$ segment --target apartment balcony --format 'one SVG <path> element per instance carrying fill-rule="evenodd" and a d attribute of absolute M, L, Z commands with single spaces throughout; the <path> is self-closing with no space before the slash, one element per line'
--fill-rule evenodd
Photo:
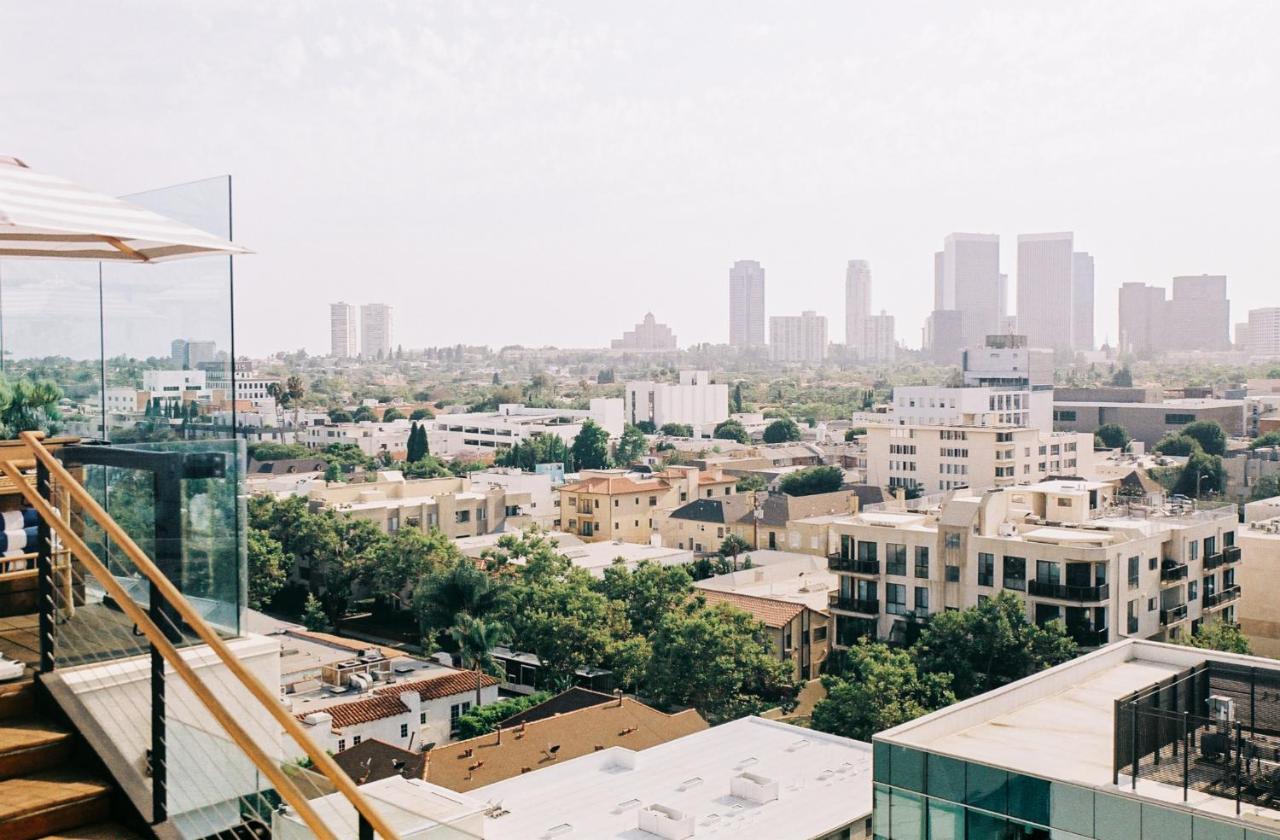
<path fill-rule="evenodd" d="M 1189 573 L 1189 566 L 1185 563 L 1166 563 L 1161 570 L 1161 583 L 1172 583 L 1186 579 Z"/>
<path fill-rule="evenodd" d="M 1091 648 L 1103 646 L 1108 643 L 1110 634 L 1109 628 L 1094 629 L 1084 628 L 1069 630 L 1069 632 L 1074 641 L 1082 648 Z"/>
<path fill-rule="evenodd" d="M 877 575 L 881 572 L 878 560 L 871 560 L 852 558 L 847 558 L 837 554 L 829 556 L 829 571 L 846 572 L 867 575 Z"/>
<path fill-rule="evenodd" d="M 1231 602 L 1240 597 L 1240 585 L 1233 585 L 1213 594 L 1206 593 L 1203 597 L 1203 604 L 1205 608 L 1213 608 Z"/>
<path fill-rule="evenodd" d="M 1228 546 L 1223 549 L 1224 562 L 1227 564 L 1238 562 L 1241 558 L 1241 550 L 1239 546 L 1233 546 Z"/>
<path fill-rule="evenodd" d="M 1205 571 L 1213 570 L 1222 566 L 1227 562 L 1225 552 L 1220 552 L 1210 555 L 1206 555 L 1203 562 L 1203 567 Z"/>
<path fill-rule="evenodd" d="M 829 603 L 831 609 L 838 611 L 873 616 L 879 614 L 879 599 L 865 599 L 849 597 L 843 597 L 838 594 L 833 594 Z"/>
<path fill-rule="evenodd" d="M 1160 622 L 1161 626 L 1167 626 L 1185 620 L 1188 616 L 1188 607 L 1185 603 L 1166 609 L 1160 611 Z"/>
<path fill-rule="evenodd" d="M 1095 602 L 1106 601 L 1109 597 L 1109 584 L 1094 586 L 1075 586 L 1052 582 L 1033 580 L 1028 582 L 1028 591 L 1031 596 L 1078 602 Z"/>

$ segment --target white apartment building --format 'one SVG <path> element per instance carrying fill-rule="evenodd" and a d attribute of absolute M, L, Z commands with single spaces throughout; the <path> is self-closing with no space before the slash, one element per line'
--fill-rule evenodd
<path fill-rule="evenodd" d="M 679 372 L 679 384 L 658 383 L 650 381 L 634 381 L 626 383 L 625 402 L 626 422 L 633 424 L 648 420 L 657 428 L 672 423 L 691 425 L 695 437 L 709 437 L 716 425 L 729 418 L 729 392 L 727 383 L 711 383 L 708 371 L 687 370 Z"/>
<path fill-rule="evenodd" d="M 729 344 L 734 347 L 762 347 L 766 344 L 765 327 L 765 271 L 759 262 L 752 260 L 742 260 L 734 263 L 730 270 L 730 329 Z"/>
<path fill-rule="evenodd" d="M 430 452 L 435 456 L 450 457 L 469 450 L 496 450 L 507 449 L 538 433 L 554 434 L 571 444 L 586 420 L 590 419 L 602 427 L 613 437 L 620 436 L 624 425 L 624 400 L 617 398 L 592 398 L 587 410 L 557 408 L 533 408 L 520 404 L 502 404 L 494 412 L 447 414 L 425 421 Z"/>
<path fill-rule="evenodd" d="M 270 386 L 280 384 L 280 378 L 263 376 L 250 372 L 236 373 L 234 384 L 234 399 L 238 402 L 249 402 L 255 407 L 262 407 L 274 409 L 275 401 L 269 392 Z M 210 390 L 217 390 L 225 392 L 229 395 L 232 390 L 231 371 L 224 370 L 216 372 L 208 372 L 207 385 Z"/>
<path fill-rule="evenodd" d="M 356 356 L 358 351 L 357 334 L 357 320 L 356 309 L 354 305 L 341 302 L 330 304 L 331 340 L 331 356 L 338 358 L 350 358 Z"/>
<path fill-rule="evenodd" d="M 831 567 L 840 576 L 839 591 L 832 596 L 831 609 L 836 616 L 835 644 L 850 645 L 861 635 L 900 639 L 907 620 L 951 609 L 969 608 L 1001 591 L 1013 592 L 1026 601 L 1028 617 L 1039 623 L 1061 618 L 1079 645 L 1092 648 L 1125 637 L 1170 639 L 1189 632 L 1210 616 L 1233 622 L 1240 589 L 1236 568 L 1240 558 L 1235 505 L 1201 512 L 1180 504 L 1125 504 L 1111 483 L 1059 480 L 972 495 L 957 494 L 935 504 L 888 506 L 831 521 L 828 533 Z"/>
<path fill-rule="evenodd" d="M 773 361 L 786 362 L 819 363 L 825 359 L 827 348 L 827 319 L 813 311 L 806 311 L 797 316 L 771 316 L 770 321 L 770 336 L 769 340 L 770 356 Z"/>
<path fill-rule="evenodd" d="M 148 370 L 143 372 L 142 403 L 158 400 L 162 402 L 173 404 L 195 401 L 207 402 L 210 397 L 205 372 L 201 370 Z"/>
<path fill-rule="evenodd" d="M 392 316 L 391 307 L 385 304 L 362 304 L 360 308 L 361 326 L 361 355 L 365 358 L 386 358 L 390 356 L 392 345 Z"/>
<path fill-rule="evenodd" d="M 539 473 L 525 472 L 519 469 L 494 467 L 485 470 L 473 472 L 469 476 L 473 485 L 490 485 L 501 487 L 510 499 L 521 498 L 520 516 L 528 519 L 531 523 L 548 530 L 554 527 L 559 516 L 558 493 L 553 492 L 553 477 L 551 473 Z"/>
<path fill-rule="evenodd" d="M 408 419 L 399 419 L 388 422 L 367 421 L 346 423 L 330 423 L 308 426 L 298 432 L 299 442 L 311 449 L 322 449 L 333 444 L 352 444 L 358 446 L 367 456 L 376 457 L 388 452 L 393 458 L 402 459 L 407 455 L 407 443 L 412 424 Z"/>
<path fill-rule="evenodd" d="M 1091 472 L 1093 460 L 1093 437 L 1091 433 L 1045 432 L 1037 428 L 999 425 L 967 425 L 953 424 L 868 425 L 865 437 L 865 472 L 867 484 L 896 488 L 913 489 L 926 494 L 963 488 L 986 489 L 1038 482 L 1050 476 L 1081 476 Z"/>

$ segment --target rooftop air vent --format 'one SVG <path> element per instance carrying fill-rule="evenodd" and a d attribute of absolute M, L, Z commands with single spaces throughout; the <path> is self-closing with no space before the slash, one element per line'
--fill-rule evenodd
<path fill-rule="evenodd" d="M 694 835 L 694 816 L 672 808 L 654 803 L 638 811 L 638 825 L 639 829 L 669 840 L 686 840 Z"/>
<path fill-rule="evenodd" d="M 730 782 L 730 793 L 734 796 L 758 804 L 763 804 L 776 800 L 778 796 L 779 784 L 776 780 L 763 776 L 747 772 L 743 772 L 731 777 Z"/>

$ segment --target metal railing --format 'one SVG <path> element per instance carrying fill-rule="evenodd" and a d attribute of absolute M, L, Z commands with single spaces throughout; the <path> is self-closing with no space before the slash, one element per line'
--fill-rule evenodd
<path fill-rule="evenodd" d="M 829 570 L 869 575 L 878 575 L 880 570 L 879 560 L 873 560 L 853 558 L 847 558 L 837 554 L 829 556 Z"/>
<path fill-rule="evenodd" d="M 1232 585 L 1214 593 L 1210 593 L 1206 592 L 1203 596 L 1203 603 L 1206 608 L 1212 608 L 1235 600 L 1240 596 L 1241 590 L 1240 585 Z"/>
<path fill-rule="evenodd" d="M 844 597 L 836 594 L 831 597 L 829 604 L 831 608 L 836 610 L 869 615 L 879 615 L 879 599 L 863 599 L 851 597 Z"/>
<path fill-rule="evenodd" d="M 1186 619 L 1188 615 L 1188 605 L 1182 604 L 1166 609 L 1162 609 L 1160 613 L 1160 622 L 1161 626 L 1166 626 Z"/>
<path fill-rule="evenodd" d="M 1189 566 L 1185 563 L 1178 563 L 1166 565 L 1162 567 L 1160 576 L 1163 583 L 1176 582 L 1187 578 L 1189 574 Z"/>
<path fill-rule="evenodd" d="M 1109 599 L 1109 584 L 1104 584 L 1093 586 L 1076 586 L 1035 579 L 1028 582 L 1028 594 L 1038 597 L 1043 597 L 1081 602 L 1103 601 Z"/>
<path fill-rule="evenodd" d="M 95 724 L 111 747 L 145 749 L 145 776 L 150 784 L 152 824 L 170 822 L 177 800 L 188 823 L 179 837 L 224 836 L 227 826 L 200 824 L 215 817 L 193 800 L 206 801 L 212 791 L 235 791 L 218 802 L 238 800 L 240 809 L 268 819 L 276 801 L 285 803 L 317 838 L 337 840 L 339 836 L 374 831 L 388 840 L 399 836 L 325 750 L 316 744 L 278 698 L 279 688 L 266 686 L 240 659 L 199 607 L 171 579 L 175 568 L 161 569 L 61 461 L 75 448 L 77 463 L 95 463 L 109 469 L 125 469 L 123 455 L 144 466 L 155 494 L 135 507 L 149 509 L 154 518 L 155 550 L 161 563 L 182 545 L 181 499 L 161 491 L 183 482 L 207 482 L 217 475 L 211 460 L 187 455 L 101 447 L 63 448 L 55 458 L 38 433 L 24 432 L 20 437 L 32 459 L 11 456 L 0 461 L 1 470 L 39 516 L 37 572 L 39 587 L 40 671 L 48 677 L 57 668 L 79 664 L 70 683 L 84 692 L 120 688 L 126 676 L 135 685 L 149 658 L 150 698 L 132 697 L 132 705 L 112 705 L 103 694 L 94 705 Z M 358 823 L 337 831 L 319 813 L 311 800 L 337 792 L 353 807 Z M 269 754 L 258 740 L 269 738 L 272 726 L 297 746 L 311 769 Z M 22 471 L 34 459 L 34 484 Z M 120 779 L 127 792 L 139 781 Z"/>

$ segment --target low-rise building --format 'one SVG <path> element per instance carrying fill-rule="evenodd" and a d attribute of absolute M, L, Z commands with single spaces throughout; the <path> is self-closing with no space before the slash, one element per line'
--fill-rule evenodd
<path fill-rule="evenodd" d="M 363 784 L 361 794 L 388 824 L 403 838 L 463 838 L 484 840 L 485 835 L 485 813 L 492 810 L 492 806 L 481 800 L 463 795 L 416 778 L 410 779 L 397 775 Z M 310 805 L 334 837 L 358 837 L 360 817 L 350 799 L 340 792 L 312 799 Z M 271 837 L 275 840 L 312 840 L 316 835 L 292 808 L 280 807 L 271 811 Z"/>
<path fill-rule="evenodd" d="M 1272 516 L 1249 521 L 1239 529 L 1238 542 L 1241 553 L 1240 578 L 1241 594 L 1237 611 L 1241 630 L 1249 640 L 1251 649 L 1255 654 L 1280 659 L 1280 599 L 1276 595 L 1276 584 L 1280 579 L 1280 508 L 1280 498 L 1252 503 L 1261 507 L 1269 500 Z"/>
<path fill-rule="evenodd" d="M 502 805 L 484 821 L 487 840 L 524 840 L 547 837 L 618 838 L 663 837 L 667 838 L 714 837 L 771 840 L 860 840 L 870 836 L 871 788 L 871 751 L 866 743 L 757 717 L 747 717 L 644 748 L 630 743 L 594 749 L 570 761 L 559 759 L 529 765 L 544 768 L 470 790 L 471 796 Z M 613 729 L 600 733 L 608 739 Z"/>
<path fill-rule="evenodd" d="M 526 472 L 518 469 L 493 467 L 469 474 L 473 486 L 486 485 L 501 487 L 511 500 L 519 500 L 521 518 L 544 529 L 554 528 L 559 516 L 559 498 L 553 487 L 558 483 L 551 472 Z M 527 497 L 527 503 L 522 502 Z"/>
<path fill-rule="evenodd" d="M 1075 480 L 1059 480 L 972 495 L 953 494 L 937 505 L 916 509 L 867 511 L 830 523 L 831 568 L 840 575 L 840 585 L 831 602 L 837 646 L 851 645 L 859 636 L 899 639 L 905 636 L 906 622 L 945 610 L 971 607 L 1000 592 L 1013 592 L 1025 601 L 1028 617 L 1039 624 L 1061 618 L 1079 645 L 1090 648 L 1124 637 L 1169 639 L 1189 633 L 1210 617 L 1233 622 L 1241 589 L 1237 574 L 1240 559 L 1235 506 L 1199 511 L 1181 503 L 1129 504 L 1118 497 L 1113 484 Z"/>
<path fill-rule="evenodd" d="M 681 424 L 691 426 L 694 437 L 710 437 L 716 425 L 729 418 L 729 393 L 727 383 L 711 383 L 709 372 L 698 370 L 680 371 L 678 384 L 649 381 L 632 381 L 627 383 L 625 391 L 626 422 L 633 424 L 648 421 L 657 430 L 668 424 Z"/>
<path fill-rule="evenodd" d="M 425 421 L 430 452 L 437 456 L 450 458 L 469 453 L 492 455 L 521 443 L 536 434 L 552 434 L 571 444 L 587 420 L 592 420 L 615 438 L 622 433 L 624 422 L 624 403 L 620 398 L 592 398 L 587 410 L 560 408 L 535 408 L 519 404 L 500 404 L 496 411 L 447 414 Z"/>
<path fill-rule="evenodd" d="M 407 456 L 408 438 L 413 424 L 408 419 L 398 419 L 389 422 L 371 421 L 344 423 L 328 423 L 305 426 L 297 432 L 298 442 L 312 449 L 322 449 L 335 444 L 355 445 L 368 457 L 386 456 L 401 461 Z"/>
<path fill-rule="evenodd" d="M 656 518 L 661 544 L 705 554 L 717 553 L 723 539 L 731 534 L 739 537 L 754 549 L 785 551 L 823 556 L 828 552 L 826 528 L 808 521 L 816 517 L 854 513 L 859 509 L 859 494 L 851 489 L 797 497 L 779 493 L 745 493 L 715 498 L 704 498 L 681 506 Z"/>
<path fill-rule="evenodd" d="M 577 479 L 559 487 L 561 528 L 588 542 L 611 541 L 649 543 L 656 526 L 655 514 L 671 510 L 693 499 L 723 497 L 734 493 L 737 479 L 718 471 L 704 472 L 694 467 L 668 467 L 664 472 L 645 475 L 618 470 L 583 470 Z"/>
<path fill-rule="evenodd" d="M 1114 423 L 1124 427 L 1133 439 L 1151 447 L 1167 434 L 1177 434 L 1185 426 L 1202 420 L 1217 422 L 1229 436 L 1239 436 L 1245 433 L 1245 401 L 1232 399 L 1189 398 L 1135 402 L 1123 402 L 1092 400 L 1067 401 L 1060 395 L 1054 399 L 1053 426 L 1055 430 L 1093 433 L 1102 425 Z"/>

